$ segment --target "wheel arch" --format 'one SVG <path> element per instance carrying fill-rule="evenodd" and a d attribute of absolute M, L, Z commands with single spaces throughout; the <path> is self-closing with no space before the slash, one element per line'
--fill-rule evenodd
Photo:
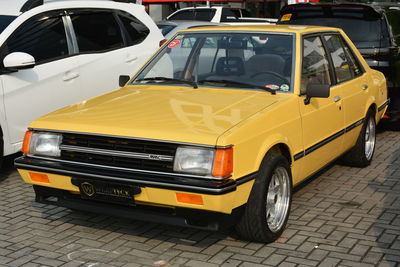
<path fill-rule="evenodd" d="M 365 115 L 364 113 L 365 117 L 370 110 L 374 112 L 376 122 L 377 120 L 378 122 L 377 118 L 378 114 L 379 113 L 377 109 L 378 109 L 376 102 L 376 101 L 375 97 L 371 97 L 368 101 L 367 106 L 366 104 L 367 109 L 365 111 Z"/>
<path fill-rule="evenodd" d="M 271 140 L 260 147 L 264 149 L 260 149 L 256 163 L 258 168 L 260 167 L 263 160 L 267 154 L 271 152 L 276 154 L 280 154 L 284 156 L 288 161 L 289 165 L 292 165 L 293 161 L 292 151 L 293 151 L 289 143 L 289 141 L 286 137 L 279 135 L 278 135 L 268 139 Z"/>

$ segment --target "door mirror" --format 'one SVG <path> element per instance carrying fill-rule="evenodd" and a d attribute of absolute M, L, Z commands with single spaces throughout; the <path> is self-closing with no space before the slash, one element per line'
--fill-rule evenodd
<path fill-rule="evenodd" d="M 34 57 L 29 54 L 21 52 L 14 52 L 10 54 L 9 54 L 5 57 L 3 61 L 4 67 L 10 70 L 15 71 L 21 70 L 24 69 L 33 68 L 35 64 L 35 60 Z"/>
<path fill-rule="evenodd" d="M 126 75 L 120 75 L 119 78 L 119 86 L 121 87 L 125 86 L 126 83 L 130 80 L 130 76 Z"/>
<path fill-rule="evenodd" d="M 304 102 L 307 106 L 310 102 L 311 98 L 315 97 L 318 98 L 328 98 L 330 95 L 330 85 L 326 84 L 319 84 L 309 83 L 308 85 L 307 83 L 306 94 L 306 99 L 305 97 Z"/>

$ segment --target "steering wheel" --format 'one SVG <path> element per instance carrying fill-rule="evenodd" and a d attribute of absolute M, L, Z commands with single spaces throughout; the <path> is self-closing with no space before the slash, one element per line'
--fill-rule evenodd
<path fill-rule="evenodd" d="M 256 73 L 252 75 L 251 74 L 251 78 L 255 78 L 256 77 L 264 74 L 268 74 L 276 77 L 283 81 L 283 83 L 290 84 L 290 82 L 282 75 L 272 71 L 264 71 Z"/>

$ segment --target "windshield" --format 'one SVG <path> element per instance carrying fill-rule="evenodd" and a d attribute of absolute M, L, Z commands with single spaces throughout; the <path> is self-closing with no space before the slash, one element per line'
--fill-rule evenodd
<path fill-rule="evenodd" d="M 288 92 L 292 91 L 293 53 L 294 39 L 292 35 L 286 34 L 258 33 L 225 33 L 190 33 L 178 35 L 163 48 L 159 53 L 133 80 L 134 84 L 152 83 L 161 84 L 183 84 L 179 81 L 186 81 L 193 82 L 195 88 L 205 86 L 228 88 L 242 88 L 248 90 L 266 88 Z"/>
<path fill-rule="evenodd" d="M 16 16 L 12 16 L 0 15 L 0 33 L 4 31 L 3 30 L 16 18 Z"/>

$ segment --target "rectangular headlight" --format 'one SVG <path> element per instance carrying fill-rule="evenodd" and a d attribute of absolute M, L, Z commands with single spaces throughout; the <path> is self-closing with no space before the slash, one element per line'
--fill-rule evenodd
<path fill-rule="evenodd" d="M 183 147 L 178 147 L 176 153 L 174 163 L 174 172 L 188 173 L 196 175 L 211 175 L 212 173 L 213 163 L 214 159 L 215 149 L 204 148 L 196 147 L 187 147 L 181 146 Z"/>
<path fill-rule="evenodd" d="M 32 134 L 30 138 L 29 150 L 29 154 L 34 155 L 46 156 L 55 157 L 59 157 L 61 153 L 60 146 L 62 139 L 62 135 L 60 134 L 44 132 L 32 132 Z"/>

